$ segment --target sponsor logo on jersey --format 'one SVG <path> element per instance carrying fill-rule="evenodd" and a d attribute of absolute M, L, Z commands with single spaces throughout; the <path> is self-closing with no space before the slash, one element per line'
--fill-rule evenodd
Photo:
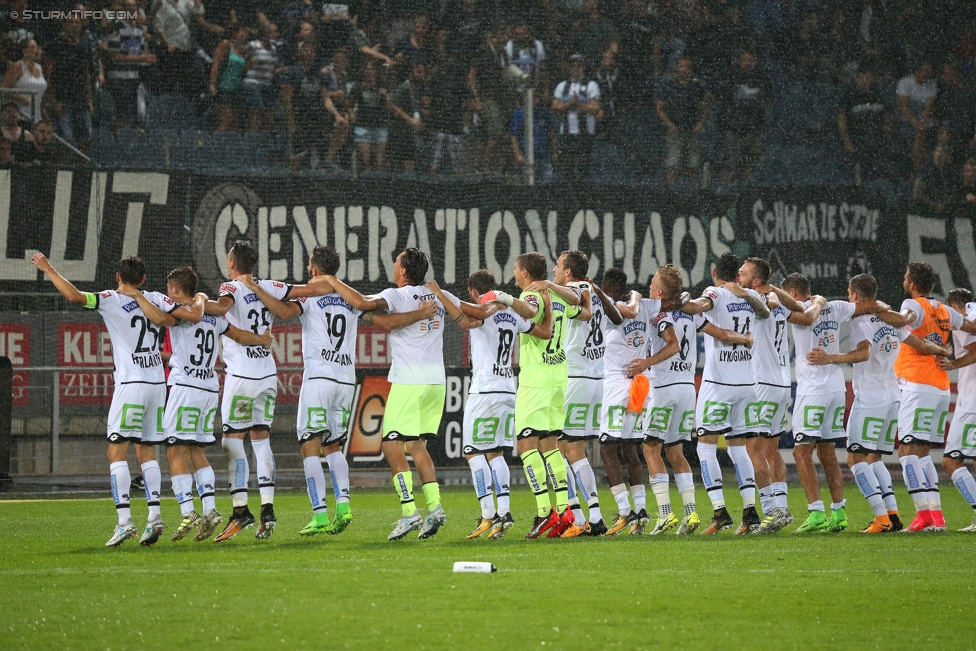
<path fill-rule="evenodd" d="M 932 332 L 925 336 L 926 340 L 936 344 L 936 345 L 943 346 L 946 344 L 940 334 L 936 332 Z"/>
<path fill-rule="evenodd" d="M 431 320 L 424 322 L 420 322 L 420 332 L 429 332 L 434 331 L 439 329 L 440 325 L 440 320 Z M 439 310 L 440 313 L 443 310 Z"/>
<path fill-rule="evenodd" d="M 839 330 L 839 323 L 836 321 L 822 321 L 813 327 L 813 332 L 816 336 L 820 336 L 825 330 Z"/>
<path fill-rule="evenodd" d="M 112 296 L 112 292 L 108 290 L 101 292 L 100 295 L 103 298 L 109 298 Z"/>
<path fill-rule="evenodd" d="M 236 294 L 237 288 L 236 283 L 223 283 L 218 291 L 221 293 L 227 292 L 231 294 Z"/>
<path fill-rule="evenodd" d="M 885 326 L 878 329 L 873 336 L 873 343 L 877 344 L 881 340 L 889 336 L 896 337 L 896 332 L 891 326 Z"/>
<path fill-rule="evenodd" d="M 726 305 L 728 312 L 732 313 L 742 311 L 754 312 L 753 307 L 746 302 L 734 302 Z"/>
<path fill-rule="evenodd" d="M 244 300 L 246 304 L 249 304 L 260 301 L 257 295 L 253 293 L 252 293 L 245 295 Z"/>
<path fill-rule="evenodd" d="M 138 303 L 133 299 L 131 302 L 122 306 L 122 308 L 126 313 L 130 313 L 135 310 L 139 308 Z"/>
<path fill-rule="evenodd" d="M 508 323 L 512 325 L 513 327 L 517 327 L 517 322 L 514 316 L 507 312 L 501 312 L 496 314 L 493 318 L 494 324 Z"/>
<path fill-rule="evenodd" d="M 284 288 L 285 284 L 281 282 L 277 281 L 272 281 L 273 286 L 277 287 L 278 288 Z"/>
<path fill-rule="evenodd" d="M 202 316 L 202 321 L 208 323 L 212 326 L 216 326 L 217 322 L 216 317 L 215 317 L 211 315 L 206 315 L 206 314 Z"/>
<path fill-rule="evenodd" d="M 338 295 L 325 295 L 315 302 L 319 308 L 324 308 L 328 306 L 335 306 L 344 308 L 352 311 L 352 307 Z M 304 303 L 304 297 L 300 299 Z"/>

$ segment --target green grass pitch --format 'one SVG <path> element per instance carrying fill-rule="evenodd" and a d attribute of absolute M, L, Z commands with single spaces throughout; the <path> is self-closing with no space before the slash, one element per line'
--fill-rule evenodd
<path fill-rule="evenodd" d="M 533 513 L 533 500 L 523 486 L 512 496 L 516 525 L 504 541 L 463 540 L 478 513 L 471 490 L 444 489 L 448 523 L 434 539 L 421 542 L 414 535 L 394 544 L 385 540 L 399 510 L 394 491 L 357 491 L 353 497 L 354 524 L 342 535 L 300 539 L 295 532 L 311 517 L 304 493 L 283 490 L 275 503 L 280 524 L 273 540 L 256 541 L 251 528 L 226 544 L 168 541 L 179 520 L 175 499 L 162 502 L 168 533 L 155 548 L 142 548 L 132 539 L 116 550 L 103 548 L 114 523 L 114 509 L 108 499 L 0 502 L 0 647 L 4 649 L 202 649 L 206 648 L 503 649 L 635 649 L 658 648 L 753 649 L 972 648 L 975 640 L 971 608 L 976 592 L 971 555 L 976 536 L 953 532 L 971 521 L 972 512 L 950 484 L 943 487 L 945 513 L 952 533 L 866 536 L 854 532 L 871 518 L 855 487 L 848 485 L 850 531 L 838 534 L 756 536 L 620 537 L 613 539 L 523 540 Z M 491 561 L 499 568 L 495 575 L 451 573 L 456 560 Z M 793 514 L 804 514 L 803 495 L 794 487 L 790 493 Z M 133 502 L 133 518 L 144 523 L 146 506 Z M 704 520 L 708 498 L 699 490 L 698 500 Z M 227 517 L 230 507 L 223 497 L 217 506 Z M 733 508 L 738 496 L 727 490 Z"/>

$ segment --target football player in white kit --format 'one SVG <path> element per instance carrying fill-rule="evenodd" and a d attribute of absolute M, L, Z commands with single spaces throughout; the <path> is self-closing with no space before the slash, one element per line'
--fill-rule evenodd
<path fill-rule="evenodd" d="M 699 315 L 692 315 L 680 310 L 660 312 L 652 321 L 647 350 L 649 357 L 632 361 L 626 371 L 631 374 L 645 373 L 650 380 L 651 388 L 645 407 L 643 422 L 643 453 L 648 466 L 651 487 L 658 505 L 658 519 L 650 535 L 659 535 L 677 527 L 677 535 L 690 535 L 699 527 L 700 521 L 696 508 L 694 483 L 691 468 L 683 453 L 683 442 L 689 441 L 694 430 L 696 398 L 695 377 L 697 362 L 697 334 L 699 330 L 719 339 L 749 346 L 752 342 L 751 336 L 717 328 Z M 651 283 L 649 293 L 652 298 L 666 301 L 679 296 L 683 283 L 680 271 L 672 265 L 665 265 L 658 270 Z M 675 474 L 675 480 L 683 502 L 684 514 L 681 520 L 671 511 L 669 478 L 662 456 L 662 447 Z"/>
<path fill-rule="evenodd" d="M 223 318 L 204 314 L 199 322 L 181 321 L 169 326 L 172 350 L 168 363 L 171 369 L 167 382 L 169 390 L 164 413 L 163 428 L 172 487 L 181 510 L 181 522 L 171 539 L 175 541 L 183 540 L 196 526 L 200 528 L 194 539 L 199 542 L 207 539 L 223 519 L 215 507 L 215 479 L 213 470 L 205 454 L 205 448 L 214 443 L 214 424 L 218 407 L 219 381 L 215 370 L 218 336 L 226 336 L 241 344 L 268 347 L 272 341 L 270 331 L 260 335 L 234 328 Z M 167 296 L 177 304 L 187 306 L 206 299 L 205 295 L 196 293 L 199 280 L 193 267 L 181 267 L 171 271 L 167 277 Z M 147 316 L 158 309 L 143 296 L 133 295 Z M 194 510 L 193 484 L 195 478 L 202 503 L 202 517 Z"/>
<path fill-rule="evenodd" d="M 901 343 L 912 346 L 924 354 L 946 356 L 950 351 L 913 335 L 903 328 L 895 328 L 885 322 L 886 315 L 862 314 L 851 319 L 851 352 L 844 354 L 830 354 L 822 349 L 815 349 L 806 356 L 812 365 L 854 363 L 853 387 L 855 398 L 847 423 L 848 451 L 848 464 L 858 487 L 872 509 L 875 518 L 861 533 L 882 533 L 900 530 L 901 526 L 890 476 L 881 457 L 891 454 L 894 448 L 899 406 L 899 391 L 894 366 Z M 874 277 L 861 273 L 850 280 L 848 288 L 849 301 L 854 304 L 875 302 L 877 293 L 877 283 Z"/>
<path fill-rule="evenodd" d="M 957 381 L 957 398 L 950 426 L 942 465 L 961 494 L 976 512 L 976 480 L 965 466 L 965 460 L 976 460 L 976 365 L 976 335 L 957 331 L 953 335 L 955 358 L 942 364 L 945 371 L 959 370 Z M 948 305 L 971 321 L 976 321 L 976 299 L 969 289 L 958 288 L 949 292 L 946 300 Z M 976 532 L 976 517 L 973 522 L 959 531 Z"/>
<path fill-rule="evenodd" d="M 222 445 L 226 453 L 233 511 L 224 530 L 215 538 L 215 542 L 226 542 L 256 522 L 248 507 L 248 484 L 250 469 L 244 445 L 244 437 L 249 434 L 254 455 L 261 503 L 260 523 L 255 537 L 259 539 L 270 538 L 277 523 L 273 508 L 275 465 L 270 442 L 270 426 L 273 420 L 277 394 L 277 370 L 271 350 L 260 346 L 244 346 L 225 338 L 222 353 L 226 371 L 221 407 Z M 206 313 L 215 316 L 225 316 L 232 326 L 259 335 L 272 328 L 273 316 L 256 295 L 241 282 L 239 276 L 251 274 L 258 262 L 258 250 L 250 241 L 238 240 L 233 243 L 227 255 L 227 268 L 231 280 L 222 283 L 217 301 L 208 301 Z M 259 284 L 275 298 L 283 299 L 289 296 L 292 287 L 279 281 L 259 280 Z"/>
<path fill-rule="evenodd" d="M 144 297 L 157 309 L 151 319 L 132 297 L 146 281 L 144 261 L 136 257 L 126 257 L 119 262 L 116 274 L 118 289 L 93 293 L 80 291 L 54 268 L 43 253 L 35 253 L 31 262 L 45 273 L 60 293 L 70 302 L 99 312 L 109 332 L 115 369 L 113 375 L 115 385 L 107 423 L 108 454 L 112 492 L 119 522 L 105 546 L 117 546 L 138 533 L 131 517 L 129 497 L 131 478 L 127 462 L 129 443 L 136 443 L 136 456 L 142 467 L 149 513 L 147 525 L 140 542 L 145 545 L 154 544 L 165 530 L 160 513 L 161 474 L 154 446 L 163 441 L 162 418 L 166 397 L 165 378 L 160 349 L 163 338 L 159 326 L 175 324 L 177 319 L 199 322 L 203 315 L 203 296 L 195 305 L 193 311 L 179 305 L 160 292 L 145 292 Z"/>
<path fill-rule="evenodd" d="M 297 414 L 297 434 L 303 460 L 307 491 L 314 518 L 297 533 L 306 537 L 322 533 L 339 534 L 352 522 L 348 465 L 341 448 L 345 442 L 356 382 L 355 361 L 358 326 L 362 313 L 336 294 L 323 276 L 337 274 L 340 264 L 339 254 L 333 246 L 316 246 L 308 262 L 309 286 L 292 286 L 292 294 L 314 292 L 316 296 L 302 296 L 283 302 L 270 295 L 248 275 L 240 277 L 246 287 L 252 290 L 275 317 L 284 320 L 298 317 L 302 325 L 302 344 L 304 367 Z M 432 300 L 423 309 L 404 314 L 369 315 L 363 318 L 380 327 L 393 330 L 433 316 L 436 309 Z M 324 473 L 321 460 L 323 452 L 329 468 L 336 507 L 335 519 L 329 522 Z"/>
<path fill-rule="evenodd" d="M 702 535 L 711 535 L 733 526 L 733 521 L 726 508 L 722 486 L 721 470 L 717 460 L 718 437 L 724 434 L 728 445 L 728 453 L 734 464 L 740 493 L 743 500 L 743 517 L 736 534 L 744 534 L 757 529 L 761 522 L 755 507 L 756 482 L 752 456 L 760 457 L 759 423 L 755 417 L 756 387 L 750 347 L 709 336 L 705 338 L 705 364 L 696 409 L 698 448 L 703 480 L 713 506 L 713 519 Z M 709 322 L 722 329 L 751 335 L 755 320 L 769 318 L 770 311 L 759 293 L 736 284 L 740 264 L 736 256 L 728 251 L 718 259 L 712 272 L 716 285 L 706 289 L 701 298 L 689 302 L 683 309 L 690 313 L 703 313 Z"/>

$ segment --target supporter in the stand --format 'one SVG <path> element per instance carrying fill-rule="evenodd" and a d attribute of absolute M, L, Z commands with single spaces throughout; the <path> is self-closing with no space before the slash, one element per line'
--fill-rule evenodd
<path fill-rule="evenodd" d="M 60 136 L 86 153 L 90 151 L 92 131 L 92 113 L 94 109 L 94 82 L 91 61 L 94 54 L 89 39 L 85 38 L 85 21 L 79 17 L 64 21 L 61 34 L 51 44 L 46 54 L 44 68 L 50 83 L 47 92 L 51 105 L 53 117 L 57 120 L 57 129 Z"/>
<path fill-rule="evenodd" d="M 586 16 L 586 20 L 581 30 L 578 38 L 579 50 L 587 61 L 598 61 L 604 52 L 608 50 L 612 44 L 619 41 L 620 35 L 618 30 L 611 20 L 601 13 L 600 0 L 584 0 L 582 10 Z"/>
<path fill-rule="evenodd" d="M 66 150 L 55 141 L 53 124 L 45 119 L 35 125 L 33 142 L 23 148 L 16 158 L 17 163 L 40 165 L 49 165 L 67 162 L 65 154 Z"/>
<path fill-rule="evenodd" d="M 962 75 L 961 69 L 958 63 L 952 62 L 944 65 L 941 81 L 935 103 L 935 110 L 939 124 L 939 140 L 947 143 L 951 152 L 955 155 L 960 156 L 976 144 L 976 133 L 974 133 L 974 115 L 976 115 L 976 90 Z"/>
<path fill-rule="evenodd" d="M 701 133 L 704 128 L 708 114 L 707 94 L 703 83 L 694 77 L 692 60 L 683 56 L 678 62 L 673 76 L 667 77 L 659 84 L 657 99 L 657 114 L 667 131 L 665 138 L 666 150 L 665 168 L 667 182 L 671 186 L 683 167 L 689 176 L 697 176 L 701 150 Z"/>
<path fill-rule="evenodd" d="M 441 164 L 445 158 L 449 160 L 451 173 L 461 173 L 464 164 L 462 142 L 464 131 L 465 114 L 470 104 L 470 88 L 467 82 L 468 67 L 462 65 L 455 53 L 445 48 L 431 74 L 430 90 L 431 104 L 430 129 L 432 136 L 432 150 L 430 173 L 435 174 L 441 171 Z"/>
<path fill-rule="evenodd" d="M 913 171 L 917 171 L 923 163 L 927 141 L 935 124 L 933 119 L 934 103 L 938 90 L 932 64 L 922 63 L 916 68 L 915 72 L 900 79 L 896 87 L 896 91 L 901 118 L 897 124 L 902 147 L 908 150 Z"/>
<path fill-rule="evenodd" d="M 360 164 L 364 170 L 381 171 L 385 169 L 385 156 L 388 139 L 389 114 L 387 89 L 378 82 L 378 63 L 374 60 L 366 60 L 362 81 L 356 83 L 348 94 L 346 103 L 348 112 L 347 116 L 349 123 L 353 126 L 354 139 Z"/>
<path fill-rule="evenodd" d="M 26 19 L 25 14 L 28 4 L 26 0 L 9 0 L 4 7 L 5 11 L 0 14 L 0 63 L 5 68 L 20 58 L 24 44 L 30 40 L 37 40 L 40 36 L 34 32 L 41 27 L 40 22 L 31 21 Z"/>
<path fill-rule="evenodd" d="M 329 95 L 327 80 L 317 62 L 317 51 L 314 41 L 300 43 L 297 50 L 298 61 L 285 72 L 281 80 L 281 94 L 289 131 L 292 139 L 292 164 L 295 169 L 306 159 L 313 170 L 319 166 L 317 158 L 328 142 L 328 149 L 324 162 L 325 166 L 336 169 L 335 159 L 342 147 L 348 134 L 348 121 L 335 107 Z"/>
<path fill-rule="evenodd" d="M 805 81 L 827 81 L 832 80 L 836 72 L 831 58 L 831 51 L 828 45 L 829 40 L 820 23 L 820 16 L 815 12 L 811 11 L 805 15 L 794 38 L 790 42 L 790 51 L 792 55 L 792 72 L 796 78 Z"/>
<path fill-rule="evenodd" d="M 533 36 L 531 32 L 527 20 L 523 18 L 514 22 L 511 39 L 506 43 L 505 50 L 507 62 L 518 67 L 529 76 L 529 83 L 536 87 L 548 87 L 548 78 L 546 70 L 546 48 L 543 42 Z"/>
<path fill-rule="evenodd" d="M 287 37 L 284 46 L 280 49 L 279 53 L 282 64 L 290 67 L 296 64 L 299 58 L 298 53 L 298 48 L 300 44 L 310 42 L 315 42 L 318 48 L 318 37 L 313 23 L 309 20 L 302 20 L 298 25 L 294 33 Z"/>
<path fill-rule="evenodd" d="M 0 139 L 0 166 L 8 166 L 14 162 L 12 154 L 12 145 L 7 139 Z"/>
<path fill-rule="evenodd" d="M 622 71 L 616 62 L 618 47 L 614 42 L 599 58 L 599 64 L 593 74 L 594 80 L 598 86 L 600 95 L 600 104 L 602 112 L 602 118 L 599 131 L 601 136 L 625 148 L 629 145 L 622 138 L 620 121 L 621 117 L 617 102 L 618 85 Z"/>
<path fill-rule="evenodd" d="M 684 55 L 686 44 L 685 40 L 677 32 L 677 26 L 674 20 L 668 19 L 662 23 L 661 32 L 654 41 L 653 52 L 654 78 L 661 78 L 668 74 L 672 73 L 677 66 L 679 61 Z"/>
<path fill-rule="evenodd" d="M 955 216 L 971 220 L 976 220 L 976 158 L 968 158 L 962 168 L 961 177 L 961 182 L 955 187 L 952 205 L 952 209 Z"/>
<path fill-rule="evenodd" d="M 120 19 L 113 22 L 103 20 L 102 31 L 103 37 L 99 44 L 99 48 L 104 54 L 105 61 L 106 89 L 114 104 L 113 129 L 138 122 L 139 116 L 139 88 L 141 81 L 141 70 L 156 63 L 156 56 L 149 52 L 146 32 L 144 28 L 145 16 L 134 0 L 114 0 L 113 9 L 117 11 L 138 12 L 138 18 L 134 20 Z"/>
<path fill-rule="evenodd" d="M 718 99 L 718 124 L 721 135 L 721 176 L 726 183 L 739 179 L 750 180 L 764 155 L 763 141 L 766 112 L 770 102 L 772 89 L 769 79 L 756 69 L 757 57 L 753 52 L 743 52 L 729 82 L 722 86 Z"/>
<path fill-rule="evenodd" d="M 861 67 L 856 74 L 854 85 L 847 89 L 841 101 L 838 117 L 838 128 L 845 149 L 852 161 L 860 166 L 861 174 L 867 178 L 874 178 L 879 176 L 890 151 L 891 133 L 891 112 L 884 96 L 874 84 L 874 74 L 869 68 Z"/>
<path fill-rule="evenodd" d="M 931 162 L 925 166 L 915 180 L 913 195 L 914 200 L 921 208 L 935 215 L 940 215 L 946 212 L 955 194 L 954 190 L 958 182 L 958 171 L 952 166 L 952 156 L 949 148 L 945 143 L 941 143 L 934 149 Z"/>
<path fill-rule="evenodd" d="M 33 38 L 23 42 L 21 59 L 11 64 L 0 83 L 0 87 L 30 92 L 10 94 L 10 98 L 19 105 L 21 118 L 31 124 L 35 124 L 42 119 L 42 105 L 48 84 L 40 63 L 43 53 Z"/>
<path fill-rule="evenodd" d="M 193 30 L 201 27 L 200 23 L 205 13 L 204 6 L 201 0 L 154 0 L 150 17 L 157 37 L 161 40 L 158 59 L 159 81 L 159 92 L 168 93 L 177 93 L 189 96 L 200 92 L 200 60 L 196 57 Z"/>
<path fill-rule="evenodd" d="M 553 126 L 554 120 L 549 108 L 549 101 L 544 89 L 540 89 L 536 99 L 533 114 L 533 142 L 534 171 L 537 180 L 548 181 L 553 180 L 553 158 L 555 130 Z M 522 170 L 526 164 L 526 151 L 525 108 L 520 103 L 510 118 L 509 139 L 516 165 Z"/>
<path fill-rule="evenodd" d="M 328 13 L 320 13 L 315 28 L 319 38 L 319 55 L 328 56 L 340 49 L 348 46 L 351 30 L 349 8 L 351 3 L 339 3 L 331 4 L 327 3 L 322 6 L 329 9 Z"/>
<path fill-rule="evenodd" d="M 393 61 L 395 65 L 395 72 L 397 80 L 405 80 L 416 62 L 430 63 L 435 57 L 436 51 L 431 47 L 430 38 L 431 20 L 425 15 L 419 15 L 414 20 L 413 34 L 396 45 L 393 52 Z"/>
<path fill-rule="evenodd" d="M 580 53 L 569 56 L 569 78 L 559 83 L 553 92 L 552 110 L 557 120 L 560 120 L 558 144 L 558 166 L 562 174 L 568 179 L 577 180 L 584 178 L 589 172 L 597 123 L 603 116 L 600 95 L 600 89 L 596 81 L 590 80 L 585 76 L 586 62 Z"/>
<path fill-rule="evenodd" d="M 504 158 L 507 148 L 503 147 L 508 128 L 508 119 L 513 108 L 512 93 L 505 80 L 506 57 L 504 49 L 507 27 L 500 23 L 485 31 L 484 41 L 477 46 L 471 57 L 468 79 L 472 96 L 472 108 L 478 114 L 484 139 L 483 150 L 483 173 L 494 174 L 498 171 L 499 154 Z"/>
<path fill-rule="evenodd" d="M 423 145 L 421 136 L 425 127 L 425 115 L 428 111 L 429 101 L 427 82 L 427 67 L 423 61 L 415 61 L 407 80 L 401 83 L 391 94 L 390 105 L 393 115 L 389 133 L 389 144 L 394 164 L 401 164 L 404 171 L 411 173 L 416 170 L 416 163 L 423 160 Z"/>
<path fill-rule="evenodd" d="M 387 67 L 392 66 L 392 59 L 381 51 L 383 45 L 378 42 L 379 20 L 375 14 L 368 14 L 360 16 L 353 16 L 351 23 L 351 33 L 349 39 L 350 48 L 352 55 L 351 62 L 353 75 L 357 78 L 364 75 L 366 64 L 371 61 L 376 61 Z"/>
<path fill-rule="evenodd" d="M 349 73 L 349 53 L 347 49 L 341 48 L 334 53 L 331 64 L 327 68 L 327 73 L 329 89 L 329 95 L 336 107 L 341 107 L 345 106 L 346 100 L 346 96 L 353 85 L 353 81 Z"/>
<path fill-rule="evenodd" d="M 29 149 L 33 142 L 33 134 L 21 125 L 19 107 L 15 102 L 5 102 L 0 109 L 0 132 L 3 136 L 2 140 L 11 144 L 12 152 L 15 160 L 25 149 Z"/>
<path fill-rule="evenodd" d="M 239 23 L 230 26 L 227 30 L 229 37 L 219 44 L 214 55 L 210 73 L 209 93 L 216 98 L 218 123 L 215 131 L 236 131 L 240 129 L 244 101 L 243 94 L 243 79 L 247 63 L 249 33 L 247 27 Z"/>
<path fill-rule="evenodd" d="M 279 61 L 276 49 L 272 41 L 277 33 L 273 23 L 261 23 L 258 28 L 258 36 L 248 43 L 247 64 L 243 80 L 243 96 L 248 112 L 248 130 L 252 132 L 265 132 L 271 130 L 277 101 L 274 84 L 275 74 Z"/>

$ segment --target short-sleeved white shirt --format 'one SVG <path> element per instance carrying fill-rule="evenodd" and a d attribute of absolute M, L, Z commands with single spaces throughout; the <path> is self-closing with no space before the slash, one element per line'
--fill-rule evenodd
<path fill-rule="evenodd" d="M 439 306 L 434 316 L 427 320 L 421 320 L 409 326 L 392 331 L 388 337 L 392 362 L 388 378 L 391 383 L 404 384 L 444 384 L 446 380 L 443 358 L 443 333 L 447 313 L 438 299 Z M 418 310 L 424 301 L 436 300 L 434 294 L 424 285 L 408 285 L 403 287 L 384 289 L 377 297 L 386 301 L 390 313 L 405 313 Z M 460 300 L 448 292 L 443 292 L 456 306 L 460 306 Z"/>
<path fill-rule="evenodd" d="M 736 345 L 720 341 L 710 336 L 705 336 L 705 364 L 703 374 L 703 381 L 732 386 L 743 386 L 755 384 L 755 376 L 752 363 L 753 353 L 749 348 L 743 345 Z M 703 291 L 703 296 L 711 300 L 712 308 L 704 313 L 705 318 L 716 327 L 744 334 L 750 333 L 757 319 L 754 309 L 745 299 L 737 297 L 723 287 L 712 286 Z M 759 298 L 759 294 L 753 290 L 747 289 L 750 294 Z"/>
<path fill-rule="evenodd" d="M 165 384 L 165 375 L 161 355 L 162 329 L 146 317 L 136 300 L 112 290 L 96 293 L 95 305 L 89 304 L 84 307 L 97 310 L 102 317 L 109 333 L 115 369 L 114 374 L 114 384 L 134 383 Z M 151 303 L 167 314 L 180 307 L 165 295 L 158 292 L 141 292 Z"/>
<path fill-rule="evenodd" d="M 531 332 L 535 324 L 519 315 L 509 308 L 497 312 L 483 322 L 480 327 L 469 330 L 471 350 L 472 378 L 469 393 L 514 393 L 516 389 L 513 368 L 513 359 L 515 344 L 519 334 Z"/>
<path fill-rule="evenodd" d="M 657 299 L 641 299 L 636 317 L 631 319 L 625 318 L 618 326 L 608 321 L 606 325 L 606 349 L 604 361 L 604 378 L 608 380 L 616 380 L 628 377 L 626 369 L 631 362 L 643 356 L 651 330 L 651 322 L 661 310 L 661 301 Z"/>
<path fill-rule="evenodd" d="M 787 332 L 787 323 L 791 312 L 782 306 L 778 306 L 770 312 L 769 318 L 757 321 L 753 327 L 755 342 L 752 350 L 753 356 L 753 364 L 757 383 L 772 386 L 791 387 L 791 376 L 789 360 L 789 338 Z"/>
<path fill-rule="evenodd" d="M 652 387 L 659 388 L 676 384 L 694 384 L 697 361 L 697 332 L 707 321 L 699 315 L 691 315 L 679 310 L 662 312 L 652 319 L 652 331 L 649 336 L 647 355 L 649 357 L 659 352 L 667 345 L 664 334 L 668 329 L 673 329 L 679 345 L 679 353 L 651 367 L 647 372 Z"/>
<path fill-rule="evenodd" d="M 605 341 L 604 322 L 606 318 L 604 307 L 599 296 L 590 289 L 591 310 L 592 314 L 590 319 L 586 321 L 575 319 L 568 320 L 565 326 L 566 334 L 564 348 L 567 359 L 567 368 L 569 377 L 602 378 L 604 367 Z"/>
<path fill-rule="evenodd" d="M 959 369 L 957 380 L 957 397 L 955 411 L 962 413 L 976 413 L 976 363 Z M 964 357 L 969 354 L 965 347 L 976 342 L 976 336 L 956 329 L 953 333 L 954 352 L 957 359 Z M 968 320 L 976 320 L 976 303 L 968 303 L 966 307 Z"/>
<path fill-rule="evenodd" d="M 275 317 L 260 300 L 257 295 L 238 280 L 232 280 L 221 284 L 219 297 L 229 297 L 235 302 L 226 314 L 227 321 L 238 329 L 247 330 L 259 335 L 271 328 Z M 247 379 L 263 379 L 276 375 L 276 363 L 270 350 L 261 346 L 243 346 L 232 340 L 226 338 L 223 342 L 223 359 L 226 365 L 228 374 Z M 266 292 L 278 300 L 286 300 L 291 290 L 291 286 L 282 282 L 269 280 L 257 280 L 256 283 Z"/>
<path fill-rule="evenodd" d="M 319 297 L 299 297 L 293 301 L 301 308 L 302 342 L 304 365 L 304 379 L 327 379 L 346 384 L 354 385 L 356 381 L 355 370 L 355 357 L 358 329 L 358 319 L 361 311 L 351 306 L 335 292 Z"/>
<path fill-rule="evenodd" d="M 219 380 L 215 371 L 220 335 L 224 334 L 230 326 L 225 317 L 217 317 L 205 314 L 199 323 L 181 321 L 169 329 L 172 347 L 172 354 L 169 361 L 170 372 L 168 382 L 170 386 L 179 385 L 192 387 L 216 393 L 219 389 Z"/>
<path fill-rule="evenodd" d="M 901 343 L 911 334 L 906 329 L 893 327 L 884 323 L 877 315 L 865 314 L 851 319 L 851 350 L 855 349 L 862 341 L 867 341 L 870 346 L 870 356 L 867 361 L 855 364 L 852 384 L 855 396 L 860 403 L 866 406 L 883 406 L 899 401 L 900 397 L 897 378 L 894 367 Z"/>
<path fill-rule="evenodd" d="M 846 385 L 842 368 L 837 364 L 811 365 L 807 360 L 807 355 L 815 348 L 822 348 L 827 354 L 835 355 L 840 353 L 840 324 L 851 319 L 856 309 L 855 304 L 845 301 L 830 301 L 823 308 L 817 318 L 811 326 L 801 326 L 791 323 L 796 352 L 795 369 L 798 395 L 818 395 L 846 391 Z M 804 310 L 811 305 L 811 299 L 799 303 Z"/>

